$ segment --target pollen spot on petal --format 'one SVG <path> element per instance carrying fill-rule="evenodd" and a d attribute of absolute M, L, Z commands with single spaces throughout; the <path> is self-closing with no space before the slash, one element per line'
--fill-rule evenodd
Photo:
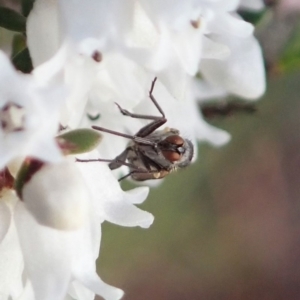
<path fill-rule="evenodd" d="M 198 20 L 191 20 L 190 22 L 193 28 L 194 27 L 196 29 L 198 29 L 200 26 L 200 19 L 196 19 Z"/>
<path fill-rule="evenodd" d="M 95 51 L 92 55 L 93 60 L 97 62 L 101 62 L 102 60 L 102 53 L 98 51 Z"/>
<path fill-rule="evenodd" d="M 18 131 L 22 131 L 24 129 L 25 115 L 25 111 L 23 107 L 17 104 L 10 102 L 3 106 L 0 110 L 0 125 L 2 129 L 5 133 L 9 133 Z"/>

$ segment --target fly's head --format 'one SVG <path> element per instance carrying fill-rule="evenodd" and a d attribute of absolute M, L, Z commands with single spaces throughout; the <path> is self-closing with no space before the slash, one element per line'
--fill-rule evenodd
<path fill-rule="evenodd" d="M 170 171 L 175 170 L 178 168 L 184 168 L 190 164 L 193 157 L 194 149 L 193 145 L 191 141 L 180 136 L 178 130 L 174 129 L 168 129 L 168 131 L 162 138 L 158 143 L 158 148 L 162 155 L 170 164 Z"/>

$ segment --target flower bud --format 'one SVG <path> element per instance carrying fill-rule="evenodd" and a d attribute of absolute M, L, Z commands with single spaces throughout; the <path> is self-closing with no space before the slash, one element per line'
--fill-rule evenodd
<path fill-rule="evenodd" d="M 88 216 L 88 211 L 89 195 L 83 180 L 80 174 L 74 165 L 71 162 L 65 161 L 59 164 L 45 164 L 22 186 L 22 198 L 27 208 L 40 224 L 62 230 L 72 230 L 80 228 L 84 223 Z"/>

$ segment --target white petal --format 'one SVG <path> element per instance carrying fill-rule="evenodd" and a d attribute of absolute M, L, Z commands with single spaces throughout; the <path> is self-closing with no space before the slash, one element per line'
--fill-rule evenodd
<path fill-rule="evenodd" d="M 95 261 L 98 255 L 95 255 L 95 244 L 100 244 L 99 240 L 101 233 L 99 224 L 96 216 L 95 211 L 91 211 L 90 222 L 86 223 L 84 227 L 77 231 L 69 232 L 70 238 L 70 248 L 73 250 L 69 252 L 70 257 L 72 257 L 72 277 L 85 287 L 107 300 L 119 300 L 122 296 L 124 292 L 119 289 L 111 286 L 103 282 L 96 273 Z M 80 292 L 82 294 L 83 290 L 78 288 L 81 286 L 75 283 L 74 287 L 77 294 Z M 99 248 L 97 249 L 99 254 Z"/>
<path fill-rule="evenodd" d="M 94 300 L 95 298 L 95 293 L 85 287 L 80 283 L 77 281 L 73 281 L 70 287 L 69 292 L 69 294 L 73 297 L 69 299 L 71 300 L 73 299 L 88 300 Z"/>
<path fill-rule="evenodd" d="M 25 284 L 22 294 L 20 296 L 12 300 L 36 300 L 34 293 L 34 291 L 31 283 L 27 278 Z"/>
<path fill-rule="evenodd" d="M 87 219 L 88 215 L 88 201 L 89 195 L 84 183 L 83 179 L 73 163 L 67 162 L 53 165 L 45 165 L 32 176 L 29 182 L 24 185 L 22 192 L 22 198 L 27 208 L 40 223 L 57 229 L 68 230 L 73 230 L 82 226 Z"/>
<path fill-rule="evenodd" d="M 203 48 L 202 59 L 218 59 L 222 60 L 226 58 L 230 55 L 230 51 L 229 47 L 223 44 L 219 43 L 216 42 L 210 39 L 205 36 L 203 36 Z"/>
<path fill-rule="evenodd" d="M 93 291 L 95 293 L 102 296 L 105 300 L 118 300 L 122 298 L 124 294 L 124 292 L 123 291 L 119 289 L 104 283 L 96 273 L 96 272 L 93 273 L 89 272 L 89 273 L 82 277 L 76 277 L 76 280 L 77 279 L 89 289 Z"/>
<path fill-rule="evenodd" d="M 59 8 L 62 25 L 63 34 L 68 38 L 70 38 L 75 41 L 79 41 L 86 38 L 103 38 L 107 39 L 114 38 L 114 40 L 117 44 L 118 37 L 121 40 L 122 34 L 126 34 L 130 26 L 130 21 L 132 18 L 131 14 L 133 14 L 133 1 L 112 0 L 108 1 L 87 0 L 84 2 L 76 0 L 63 0 L 59 2 Z"/>
<path fill-rule="evenodd" d="M 15 225 L 13 221 L 10 221 L 10 226 L 4 237 L 1 242 L 0 247 L 0 293 L 3 298 L 4 299 L 10 295 L 18 296 L 21 292 L 22 288 L 22 274 L 24 265 L 23 260 L 22 254 L 19 243 L 16 229 Z"/>
<path fill-rule="evenodd" d="M 142 186 L 144 187 L 139 187 L 128 191 L 124 193 L 124 195 L 125 199 L 134 204 L 139 204 L 143 203 L 146 199 L 149 193 L 149 187 L 146 187 Z"/>
<path fill-rule="evenodd" d="M 214 1 L 215 0 L 211 1 L 210 0 L 210 5 L 213 10 L 217 12 L 230 12 L 236 10 L 238 6 L 240 0 L 228 0 L 224 1 L 220 0 Z M 253 1 L 251 0 L 245 0 L 248 1 Z"/>
<path fill-rule="evenodd" d="M 1 201 L 0 204 L 0 245 L 1 243 L 1 242 L 7 233 L 8 230 L 11 222 L 11 213 L 9 209 L 5 203 Z M 1 194 L 0 198 L 2 196 Z"/>
<path fill-rule="evenodd" d="M 218 38 L 218 40 L 223 42 L 230 46 L 232 52 L 229 58 L 221 61 L 217 60 L 203 60 L 200 69 L 202 71 L 204 78 L 208 80 L 212 85 L 216 85 L 223 88 L 229 92 L 245 98 L 252 99 L 260 97 L 264 92 L 266 83 L 264 67 L 262 55 L 260 47 L 256 39 L 252 36 L 246 39 L 230 39 Z"/>
<path fill-rule="evenodd" d="M 25 267 L 34 290 L 35 295 L 35 299 L 44 300 L 63 300 L 67 292 L 67 290 L 71 277 L 71 271 L 70 267 L 71 263 L 70 258 L 71 249 L 67 232 L 59 231 L 47 227 L 39 226 L 37 222 L 33 218 L 25 208 L 23 203 L 19 202 L 15 210 L 17 228 L 18 230 L 21 246 L 25 261 Z"/>
<path fill-rule="evenodd" d="M 76 128 L 81 120 L 83 112 L 87 102 L 90 90 L 95 79 L 96 73 L 96 63 L 92 59 L 81 56 L 73 52 L 69 51 L 68 53 L 69 57 L 68 61 L 65 66 L 64 82 L 67 87 L 69 92 L 68 96 L 66 100 L 66 104 L 61 114 L 61 122 L 62 124 L 71 128 Z"/>
<path fill-rule="evenodd" d="M 226 35 L 231 35 L 244 38 L 249 36 L 253 34 L 254 28 L 252 24 L 245 21 L 234 15 L 226 14 L 219 14 L 214 21 L 208 24 L 208 30 L 210 30 L 213 34 Z"/>
<path fill-rule="evenodd" d="M 118 102 L 121 106 L 125 106 L 129 109 L 137 104 L 144 97 L 146 92 L 145 87 L 147 80 L 147 74 L 140 66 L 119 54 L 110 54 L 104 57 L 102 67 L 99 66 L 97 77 L 97 82 L 95 86 L 97 90 L 98 101 L 104 102 L 109 100 L 111 101 Z M 106 98 L 103 92 L 103 87 L 110 90 L 108 91 Z M 123 75 L 127 73 L 127 77 Z M 94 90 L 93 95 L 96 94 Z"/>
<path fill-rule="evenodd" d="M 201 55 L 202 49 L 202 41 L 201 37 L 203 33 L 201 29 L 196 29 L 189 24 L 183 31 L 177 32 L 173 35 L 173 46 L 176 53 L 181 63 L 187 74 L 193 76 L 197 73 L 199 60 Z"/>
<path fill-rule="evenodd" d="M 43 161 L 47 161 L 53 163 L 58 163 L 62 161 L 62 154 L 61 150 L 57 147 L 57 144 L 53 136 L 53 139 L 45 140 L 47 139 L 41 140 L 37 143 L 32 144 L 30 151 L 29 149 L 30 155 L 30 156 L 39 159 Z"/>
<path fill-rule="evenodd" d="M 37 0 L 34 4 L 26 23 L 27 43 L 34 66 L 37 66 L 51 58 L 55 54 L 59 47 L 60 43 L 60 32 L 58 15 L 57 6 L 58 5 L 56 0 Z"/>
<path fill-rule="evenodd" d="M 193 11 L 194 7 L 192 1 L 186 0 L 188 1 L 163 0 L 165 1 L 154 0 L 150 1 L 145 0 L 141 0 L 140 2 L 144 9 L 147 13 L 151 19 L 153 19 L 155 24 L 156 24 L 163 20 L 173 28 L 179 28 L 183 26 L 192 19 Z"/>
<path fill-rule="evenodd" d="M 67 51 L 68 45 L 64 44 L 58 51 L 55 55 L 44 63 L 41 64 L 32 71 L 32 73 L 36 80 L 37 81 L 42 85 L 46 83 L 58 81 L 62 79 L 63 75 L 63 67 L 66 62 L 67 58 Z"/>
<path fill-rule="evenodd" d="M 240 0 L 240 4 L 241 8 L 252 10 L 260 10 L 264 8 L 265 7 L 264 2 L 263 0 L 250 0 L 252 1 L 246 0 Z"/>
<path fill-rule="evenodd" d="M 188 81 L 188 77 L 187 75 L 178 62 L 174 61 L 174 63 L 172 64 L 167 68 L 158 73 L 157 74 L 157 75 L 159 79 L 164 85 L 172 96 L 177 100 L 181 101 L 185 101 L 187 95 L 186 94 Z"/>
<path fill-rule="evenodd" d="M 228 94 L 224 89 L 217 86 L 214 86 L 203 80 L 202 80 L 195 78 L 193 79 L 192 80 L 192 86 L 195 99 L 200 102 L 200 103 L 206 101 L 204 100 L 208 100 L 220 98 L 224 98 Z"/>
<path fill-rule="evenodd" d="M 86 184 L 88 185 L 94 200 L 98 205 L 97 209 L 99 216 L 108 221 L 123 226 L 139 226 L 147 229 L 152 223 L 154 218 L 153 215 L 134 206 L 128 199 L 128 195 L 123 195 L 125 194 L 121 189 L 119 184 L 106 164 L 101 162 L 90 162 L 88 163 L 77 163 L 77 167 L 79 168 L 86 180 Z M 93 158 L 98 158 L 96 152 L 91 154 L 78 156 L 82 159 Z M 141 203 L 144 199 L 145 193 L 140 193 L 140 199 Z M 134 200 L 137 202 L 140 200 L 136 199 Z"/>

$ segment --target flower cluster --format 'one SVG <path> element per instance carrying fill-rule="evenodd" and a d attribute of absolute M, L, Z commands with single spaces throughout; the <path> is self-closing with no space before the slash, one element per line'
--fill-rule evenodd
<path fill-rule="evenodd" d="M 184 1 L 156 0 L 36 0 L 27 20 L 27 43 L 34 68 L 31 74 L 23 74 L 15 70 L 4 53 L 0 52 L 0 264 L 0 299 L 11 299 L 59 300 L 66 299 L 89 300 L 97 294 L 108 300 L 120 299 L 124 293 L 119 289 L 108 285 L 101 280 L 95 271 L 95 261 L 98 257 L 101 237 L 101 223 L 107 221 L 123 226 L 138 226 L 146 229 L 153 223 L 153 215 L 134 206 L 145 201 L 149 191 L 149 187 L 139 187 L 126 192 L 122 190 L 115 176 L 121 177 L 127 169 L 120 168 L 119 174 L 113 174 L 106 164 L 97 162 L 79 163 L 76 159 L 114 158 L 124 150 L 129 140 L 105 133 L 95 136 L 90 131 L 77 131 L 95 125 L 119 132 L 134 134 L 147 123 L 143 120 L 122 116 L 116 103 L 136 114 L 158 115 L 157 109 L 148 98 L 149 89 L 154 76 L 158 78 L 153 94 L 167 117 L 167 125 L 176 128 L 196 145 L 197 141 L 207 141 L 216 146 L 224 145 L 230 138 L 229 134 L 206 123 L 198 109 L 198 101 L 230 93 L 249 99 L 259 98 L 265 90 L 264 70 L 260 47 L 253 35 L 253 26 L 242 20 L 236 12 L 240 4 L 249 8 L 249 1 L 227 0 L 188 0 Z M 81 136 L 92 138 L 93 147 L 85 148 L 78 143 L 74 145 L 73 130 Z M 252 9 L 262 9 L 262 1 L 252 1 Z"/>

